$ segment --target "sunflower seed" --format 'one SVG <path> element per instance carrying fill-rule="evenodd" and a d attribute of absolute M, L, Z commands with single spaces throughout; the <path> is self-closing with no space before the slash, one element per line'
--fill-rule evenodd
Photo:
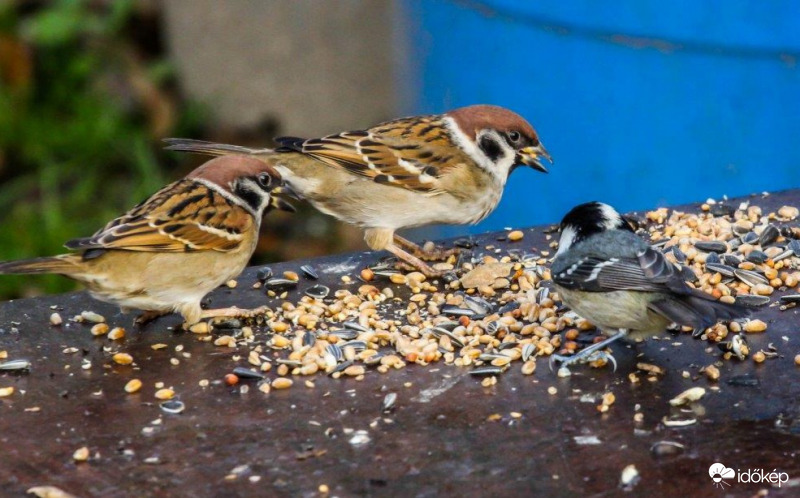
<path fill-rule="evenodd" d="M 748 307 L 758 307 L 766 305 L 770 302 L 770 298 L 767 296 L 756 295 L 750 294 L 743 294 L 735 297 L 735 304 L 736 304 Z"/>
<path fill-rule="evenodd" d="M 262 282 L 265 282 L 271 278 L 272 278 L 273 274 L 273 270 L 269 267 L 261 267 L 257 272 L 257 279 Z"/>
<path fill-rule="evenodd" d="M 754 263 L 759 264 L 766 262 L 769 258 L 767 254 L 762 251 L 757 250 L 753 250 L 746 256 L 746 260 Z"/>
<path fill-rule="evenodd" d="M 297 286 L 298 282 L 297 281 L 283 278 L 270 278 L 264 283 L 264 287 L 268 290 L 279 291 L 288 290 L 293 288 Z"/>
<path fill-rule="evenodd" d="M 366 327 L 355 321 L 348 321 L 343 323 L 343 326 L 348 329 L 354 330 L 360 332 L 368 332 L 371 330 L 370 329 Z"/>
<path fill-rule="evenodd" d="M 757 240 L 758 242 L 759 237 L 756 233 L 751 231 L 751 232 L 746 233 L 745 235 L 740 238 L 741 242 L 748 244 L 752 244 L 756 243 Z"/>
<path fill-rule="evenodd" d="M 264 375 L 259 372 L 251 370 L 251 369 L 243 367 L 237 367 L 233 369 L 233 373 L 241 379 L 263 379 Z"/>
<path fill-rule="evenodd" d="M 444 315 L 459 316 L 473 317 L 477 314 L 473 310 L 465 308 L 461 308 L 457 306 L 453 305 L 445 305 L 440 308 L 440 310 Z"/>
<path fill-rule="evenodd" d="M 504 372 L 507 367 L 486 366 L 484 367 L 475 368 L 468 373 L 473 376 L 491 376 L 498 375 Z"/>
<path fill-rule="evenodd" d="M 728 251 L 728 246 L 725 242 L 717 241 L 699 241 L 694 244 L 696 249 L 708 252 L 724 253 Z"/>
<path fill-rule="evenodd" d="M 316 342 L 316 334 L 310 331 L 305 331 L 303 336 L 302 341 L 303 346 L 313 347 Z"/>
<path fill-rule="evenodd" d="M 778 254 L 774 257 L 772 258 L 774 263 L 785 259 L 791 257 L 794 253 L 793 251 L 787 248 L 787 249 Z"/>
<path fill-rule="evenodd" d="M 308 265 L 304 265 L 300 267 L 300 269 L 306 277 L 313 280 L 317 280 L 319 277 L 318 273 L 316 271 L 312 266 Z"/>
<path fill-rule="evenodd" d="M 459 348 L 463 348 L 464 344 L 461 338 L 457 336 L 450 331 L 440 326 L 438 327 L 433 327 L 427 330 L 438 339 L 439 338 L 444 335 L 450 338 L 452 344 Z"/>
<path fill-rule="evenodd" d="M 710 213 L 715 216 L 733 216 L 735 212 L 735 208 L 727 204 L 721 203 L 716 203 L 710 206 Z"/>
<path fill-rule="evenodd" d="M 367 358 L 363 360 L 363 364 L 370 366 L 379 364 L 382 358 L 387 355 L 380 353 L 367 357 Z"/>
<path fill-rule="evenodd" d="M 800 303 L 800 294 L 794 294 L 792 295 L 785 295 L 780 297 L 780 302 L 783 303 Z"/>
<path fill-rule="evenodd" d="M 348 346 L 353 348 L 356 352 L 360 352 L 368 348 L 368 344 L 364 341 L 349 341 L 344 343 L 339 347 L 344 348 Z M 339 346 L 339 344 L 336 345 Z"/>
<path fill-rule="evenodd" d="M 521 305 L 522 304 L 518 301 L 513 301 L 506 304 L 499 309 L 498 308 L 497 313 L 502 315 L 506 313 L 512 312 L 518 309 Z"/>
<path fill-rule="evenodd" d="M 484 299 L 480 297 L 467 295 L 464 299 L 464 304 L 470 309 L 479 315 L 485 315 L 490 313 L 494 309 L 493 305 L 488 302 Z"/>
<path fill-rule="evenodd" d="M 346 360 L 348 361 L 344 361 L 338 365 L 336 367 L 333 371 L 330 372 L 330 374 L 341 372 L 345 370 L 350 366 L 353 365 L 354 362 L 350 360 Z"/>
<path fill-rule="evenodd" d="M 706 257 L 705 262 L 706 265 L 711 264 L 721 264 L 721 260 L 720 256 L 716 253 L 711 252 L 713 253 L 708 253 Z"/>
<path fill-rule="evenodd" d="M 549 298 L 550 292 L 550 288 L 548 287 L 541 287 L 537 292 L 536 298 L 536 302 L 540 304 Z"/>
<path fill-rule="evenodd" d="M 332 356 L 336 362 L 341 362 L 344 356 L 342 348 L 335 344 L 329 344 L 326 348 L 326 352 Z"/>
<path fill-rule="evenodd" d="M 305 294 L 310 297 L 317 299 L 323 299 L 329 295 L 330 291 L 329 287 L 319 284 L 306 289 Z"/>
<path fill-rule="evenodd" d="M 534 344 L 528 343 L 523 346 L 522 353 L 522 361 L 524 362 L 528 361 L 531 357 L 536 351 L 536 347 Z"/>
<path fill-rule="evenodd" d="M 506 327 L 500 323 L 500 322 L 496 320 L 489 322 L 486 326 L 486 330 L 487 334 L 494 336 L 501 330 Z"/>
<path fill-rule="evenodd" d="M 511 341 L 512 342 L 505 342 L 501 344 L 498 346 L 498 350 L 502 351 L 508 349 L 512 349 L 519 346 L 519 344 L 515 342 Z"/>
<path fill-rule="evenodd" d="M 738 256 L 731 254 L 726 254 L 722 256 L 723 263 L 728 266 L 737 267 L 741 264 L 742 260 Z"/>
<path fill-rule="evenodd" d="M 284 364 L 290 367 L 299 367 L 303 366 L 302 362 L 301 361 L 283 358 L 277 358 L 276 363 L 280 364 Z"/>
<path fill-rule="evenodd" d="M 0 370 L 6 371 L 23 370 L 29 370 L 31 367 L 31 362 L 27 360 L 21 359 L 17 359 L 15 360 L 11 360 L 0 362 Z"/>
<path fill-rule="evenodd" d="M 727 381 L 728 385 L 747 387 L 754 387 L 759 386 L 760 382 L 758 378 L 750 374 L 743 374 L 745 375 L 740 375 L 729 378 Z"/>
<path fill-rule="evenodd" d="M 780 232 L 774 225 L 770 224 L 765 227 L 758 239 L 760 245 L 763 247 L 768 245 L 775 241 L 780 236 Z"/>
<path fill-rule="evenodd" d="M 768 285 L 769 281 L 763 276 L 757 273 L 752 271 L 739 269 L 735 269 L 734 273 L 737 278 L 748 285 L 752 287 L 756 285 L 761 284 Z"/>
<path fill-rule="evenodd" d="M 384 398 L 381 405 L 381 412 L 387 413 L 394 409 L 397 397 L 397 393 L 389 392 Z"/>
<path fill-rule="evenodd" d="M 792 251 L 793 252 L 795 256 L 800 257 L 800 240 L 793 240 L 787 245 L 787 249 Z"/>
<path fill-rule="evenodd" d="M 350 329 L 337 329 L 328 331 L 327 336 L 335 336 L 341 339 L 346 340 L 351 340 L 357 338 L 359 334 L 357 331 Z"/>
<path fill-rule="evenodd" d="M 683 251 L 676 245 L 672 247 L 672 252 L 677 262 L 682 263 L 686 261 L 687 257 Z"/>
<path fill-rule="evenodd" d="M 168 400 L 160 403 L 160 409 L 166 413 L 173 414 L 179 414 L 185 410 L 185 404 L 178 400 Z"/>
<path fill-rule="evenodd" d="M 454 246 L 461 248 L 469 249 L 477 246 L 477 245 L 473 240 L 466 238 L 461 238 L 454 241 Z"/>

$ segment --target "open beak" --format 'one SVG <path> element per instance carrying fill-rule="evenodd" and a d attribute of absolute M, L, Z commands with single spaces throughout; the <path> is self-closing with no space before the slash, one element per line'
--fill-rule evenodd
<path fill-rule="evenodd" d="M 529 166 L 541 172 L 546 173 L 548 172 L 547 168 L 542 164 L 541 158 L 545 159 L 552 164 L 553 162 L 549 154 L 543 146 L 540 144 L 536 146 L 527 147 L 518 151 L 516 159 L 517 163 Z"/>
<path fill-rule="evenodd" d="M 270 204 L 272 208 L 290 212 L 297 212 L 294 206 L 282 197 L 287 197 L 291 199 L 298 200 L 300 199 L 296 192 L 287 184 L 284 183 L 274 188 L 270 192 L 271 196 L 271 200 Z"/>

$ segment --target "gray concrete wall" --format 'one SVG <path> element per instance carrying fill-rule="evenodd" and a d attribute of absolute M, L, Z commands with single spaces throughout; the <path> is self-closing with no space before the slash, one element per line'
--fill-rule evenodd
<path fill-rule="evenodd" d="M 394 4 L 392 0 L 163 0 L 168 46 L 179 74 L 180 83 L 189 95 L 210 105 L 220 125 L 248 128 L 273 119 L 278 121 L 280 133 L 314 136 L 373 124 L 396 115 L 395 89 L 393 85 L 392 18 Z"/>

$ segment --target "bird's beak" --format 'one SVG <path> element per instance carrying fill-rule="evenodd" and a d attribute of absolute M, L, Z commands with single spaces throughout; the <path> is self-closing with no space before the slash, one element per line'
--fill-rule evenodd
<path fill-rule="evenodd" d="M 288 184 L 284 183 L 274 188 L 270 191 L 271 197 L 270 206 L 277 209 L 294 213 L 296 209 L 293 205 L 284 199 L 283 197 L 287 197 L 292 199 L 299 200 L 299 196 Z"/>
<path fill-rule="evenodd" d="M 518 151 L 517 153 L 516 162 L 519 164 L 523 164 L 531 167 L 541 172 L 546 173 L 548 172 L 547 168 L 541 162 L 542 157 L 552 164 L 553 162 L 550 155 L 543 146 L 540 144 L 536 146 L 527 147 Z"/>

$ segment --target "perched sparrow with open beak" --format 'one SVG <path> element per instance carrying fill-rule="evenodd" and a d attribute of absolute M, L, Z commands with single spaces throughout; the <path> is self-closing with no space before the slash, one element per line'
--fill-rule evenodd
<path fill-rule="evenodd" d="M 291 211 L 291 205 L 271 194 L 281 193 L 281 176 L 265 162 L 242 156 L 230 156 L 212 160 L 200 166 L 183 179 L 166 186 L 122 216 L 113 220 L 91 237 L 71 240 L 64 245 L 75 253 L 0 263 L 0 273 L 37 274 L 50 273 L 63 275 L 85 284 L 94 298 L 121 306 L 123 310 L 133 308 L 147 311 L 136 320 L 140 323 L 170 312 L 180 312 L 188 325 L 209 317 L 246 315 L 246 311 L 233 308 L 202 311 L 200 301 L 208 292 L 241 273 L 255 250 L 262 215 L 272 207 Z"/>
<path fill-rule="evenodd" d="M 346 132 L 315 139 L 284 137 L 275 139 L 281 145 L 275 149 L 256 149 L 184 139 L 167 139 L 168 149 L 217 155 L 250 154 L 272 165 L 296 193 L 323 212 L 365 229 L 365 239 L 371 250 L 388 250 L 400 260 L 430 276 L 440 275 L 422 260 L 439 258 L 443 253 L 428 254 L 415 244 L 397 235 L 395 230 L 432 224 L 473 224 L 479 222 L 494 210 L 500 200 L 508 176 L 517 165 L 526 165 L 546 173 L 541 158 L 551 160 L 531 125 L 514 112 L 496 106 L 477 105 L 458 109 L 439 115 L 416 116 L 387 122 L 365 130 Z"/>
<path fill-rule="evenodd" d="M 574 207 L 562 220 L 559 247 L 551 267 L 552 279 L 564 303 L 577 313 L 607 333 L 614 330 L 619 332 L 604 341 L 588 347 L 572 357 L 555 356 L 554 360 L 567 364 L 571 364 L 608 356 L 599 352 L 618 338 L 642 339 L 662 332 L 673 323 L 702 330 L 721 320 L 728 320 L 748 315 L 748 310 L 741 306 L 719 302 L 711 295 L 690 287 L 683 278 L 679 270 L 658 251 L 636 235 L 630 225 L 609 205 L 597 202 L 591 202 Z"/>

